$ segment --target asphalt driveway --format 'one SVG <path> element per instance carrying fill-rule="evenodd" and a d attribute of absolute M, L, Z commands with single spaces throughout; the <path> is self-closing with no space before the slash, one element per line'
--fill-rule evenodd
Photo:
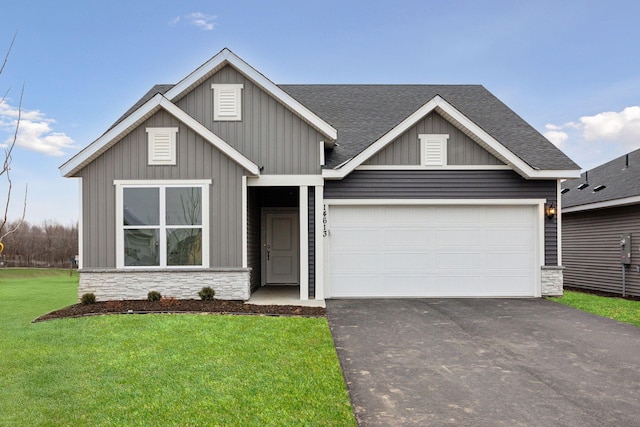
<path fill-rule="evenodd" d="M 327 315 L 358 422 L 361 426 L 434 425 L 492 426 L 640 426 L 640 328 L 592 315 L 543 299 L 388 299 L 366 300 L 327 300 Z"/>

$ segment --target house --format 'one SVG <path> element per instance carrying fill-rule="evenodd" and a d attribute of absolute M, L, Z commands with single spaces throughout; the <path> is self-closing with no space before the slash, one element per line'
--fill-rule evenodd
<path fill-rule="evenodd" d="M 579 167 L 481 85 L 277 85 L 226 48 L 175 85 L 156 85 L 105 133 L 60 167 L 62 175 L 80 181 L 81 203 L 80 294 L 93 291 L 98 299 L 145 298 L 149 289 L 180 298 L 193 298 L 204 285 L 214 287 L 217 298 L 247 300 L 256 288 L 277 284 L 298 286 L 301 300 L 347 297 L 536 296 L 562 293 L 559 216 L 546 218 L 547 208 L 558 209 L 560 179 L 579 177 Z"/>
<path fill-rule="evenodd" d="M 586 172 L 581 175 L 580 179 L 564 182 L 562 192 L 563 220 L 563 238 L 562 249 L 565 269 L 564 273 L 565 285 L 575 288 L 612 293 L 628 296 L 640 296 L 640 148 Z"/>

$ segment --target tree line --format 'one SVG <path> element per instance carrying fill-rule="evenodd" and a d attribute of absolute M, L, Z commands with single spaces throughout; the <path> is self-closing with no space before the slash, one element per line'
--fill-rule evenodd
<path fill-rule="evenodd" d="M 77 224 L 65 226 L 56 222 L 46 221 L 40 225 L 33 225 L 25 221 L 21 224 L 8 224 L 10 229 L 17 225 L 16 230 L 2 239 L 4 250 L 0 256 L 0 261 L 3 267 L 52 267 L 67 268 L 71 266 L 72 261 L 78 253 L 78 228 Z"/>

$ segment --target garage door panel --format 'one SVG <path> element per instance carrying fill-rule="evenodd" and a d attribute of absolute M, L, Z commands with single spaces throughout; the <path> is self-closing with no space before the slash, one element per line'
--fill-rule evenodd
<path fill-rule="evenodd" d="M 385 272 L 398 271 L 398 272 L 414 270 L 423 270 L 427 272 L 435 266 L 435 254 L 416 252 L 402 252 L 400 253 L 388 253 L 382 257 L 383 266 Z"/>
<path fill-rule="evenodd" d="M 425 296 L 534 296 L 540 292 L 535 284 L 537 261 L 537 239 L 536 206 L 332 206 L 329 210 L 329 271 L 330 287 L 328 294 L 333 297 L 375 296 L 380 297 Z"/>
<path fill-rule="evenodd" d="M 433 232 L 429 230 L 414 228 L 412 229 L 397 229 L 385 230 L 383 233 L 382 244 L 389 246 L 419 246 L 428 245 L 433 239 Z"/>
<path fill-rule="evenodd" d="M 456 270 L 454 269 L 464 270 L 475 269 L 473 270 L 482 269 L 486 264 L 486 255 L 483 253 L 465 253 L 461 252 L 454 252 L 446 253 L 440 252 L 435 255 L 435 264 L 439 269 L 448 270 Z M 470 250 L 470 248 L 466 248 L 465 249 Z"/>

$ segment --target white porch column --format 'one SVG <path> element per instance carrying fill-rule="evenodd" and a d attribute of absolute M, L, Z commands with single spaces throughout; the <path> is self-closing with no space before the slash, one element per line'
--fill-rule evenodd
<path fill-rule="evenodd" d="M 324 205 L 323 186 L 318 184 L 315 188 L 315 300 L 324 300 L 325 296 L 324 269 L 324 243 L 325 239 L 323 234 L 324 230 L 323 224 L 324 214 Z"/>
<path fill-rule="evenodd" d="M 308 300 L 309 291 L 308 270 L 309 266 L 308 239 L 308 186 L 299 186 L 299 208 L 300 258 L 300 300 Z"/>

